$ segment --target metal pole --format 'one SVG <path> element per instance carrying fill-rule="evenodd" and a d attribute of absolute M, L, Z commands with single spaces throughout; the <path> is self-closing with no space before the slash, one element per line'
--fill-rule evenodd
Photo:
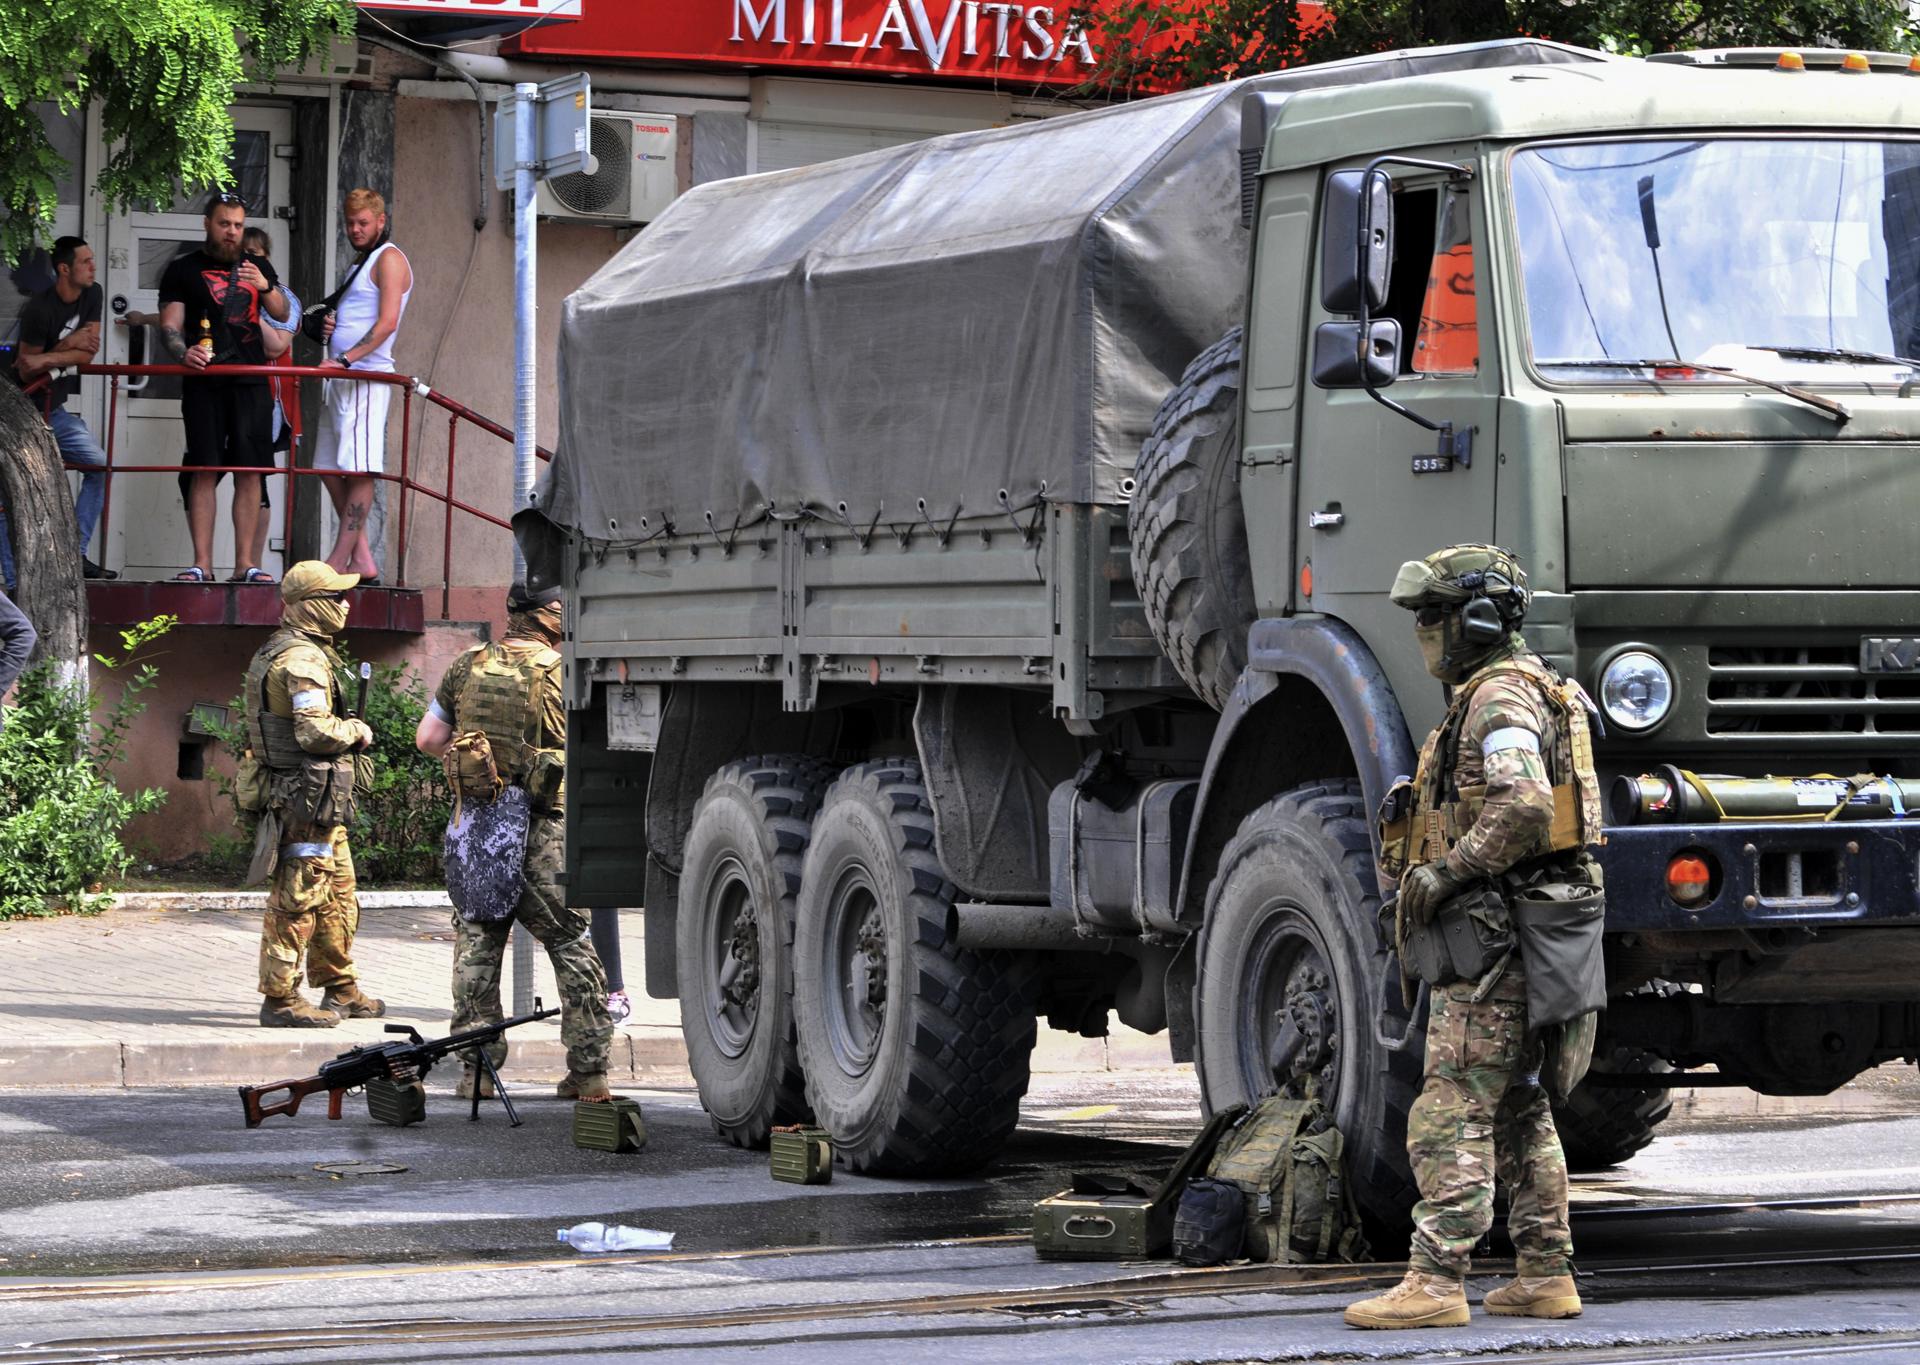
<path fill-rule="evenodd" d="M 535 201 L 538 173 L 538 84 L 522 81 L 513 87 L 518 106 L 515 112 L 515 352 L 514 513 L 528 504 L 533 486 L 534 449 L 536 442 L 536 240 Z M 534 980 L 533 940 L 524 926 L 516 923 L 511 935 L 513 1014 L 518 1015 L 531 1012 Z M 517 582 L 526 576 L 526 564 L 516 541 L 513 547 L 513 577 Z"/>
<path fill-rule="evenodd" d="M 515 382 L 516 390 L 514 488 L 513 512 L 527 506 L 533 490 L 536 436 L 536 232 L 535 209 L 538 174 L 538 84 L 523 82 L 515 85 L 515 96 L 519 103 L 514 121 L 515 143 Z M 526 566 L 516 541 L 512 554 L 515 580 L 525 577 Z"/>

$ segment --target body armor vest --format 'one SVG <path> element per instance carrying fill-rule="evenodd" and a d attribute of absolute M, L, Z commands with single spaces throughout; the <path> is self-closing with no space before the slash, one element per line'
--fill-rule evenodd
<path fill-rule="evenodd" d="M 268 701 L 267 680 L 273 664 L 280 656 L 296 646 L 310 642 L 291 632 L 276 633 L 256 654 L 247 673 L 245 687 L 247 724 L 249 743 L 258 760 L 271 769 L 281 771 L 297 768 L 310 757 L 297 743 L 292 716 L 282 717 L 272 712 Z M 337 682 L 329 680 L 330 705 L 338 714 L 340 699 Z"/>
<path fill-rule="evenodd" d="M 1381 865 L 1388 875 L 1398 878 L 1408 866 L 1441 860 L 1479 820 L 1485 801 L 1485 785 L 1460 787 L 1455 781 L 1454 756 L 1469 707 L 1480 685 L 1504 673 L 1522 675 L 1548 702 L 1554 725 L 1543 751 L 1553 798 L 1553 819 L 1544 837 L 1521 861 L 1604 843 L 1603 812 L 1592 748 L 1588 704 L 1583 688 L 1529 657 L 1518 656 L 1497 661 L 1474 675 L 1471 686 L 1458 689 L 1446 715 L 1423 746 L 1414 778 L 1390 793 L 1381 829 Z"/>
<path fill-rule="evenodd" d="M 538 755 L 543 751 L 541 711 L 534 694 L 545 674 L 561 659 L 557 652 L 546 645 L 528 652 L 509 654 L 502 645 L 487 645 L 475 653 L 465 682 L 454 703 L 459 730 L 485 732 L 499 774 L 508 783 L 525 787 Z"/>

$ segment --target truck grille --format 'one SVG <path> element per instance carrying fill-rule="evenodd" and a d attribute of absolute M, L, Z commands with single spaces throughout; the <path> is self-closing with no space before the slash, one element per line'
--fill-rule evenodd
<path fill-rule="evenodd" d="M 1858 645 L 1820 644 L 1763 646 L 1713 646 L 1708 650 L 1707 733 L 1720 736 L 1920 735 L 1920 676 L 1861 673 Z"/>

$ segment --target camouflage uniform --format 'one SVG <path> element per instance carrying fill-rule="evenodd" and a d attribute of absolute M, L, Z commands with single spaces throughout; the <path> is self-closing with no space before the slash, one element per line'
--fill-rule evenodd
<path fill-rule="evenodd" d="M 509 919 L 474 923 L 453 915 L 456 943 L 453 974 L 455 1032 L 504 1018 L 500 990 L 501 966 L 512 923 L 520 922 L 545 947 L 553 966 L 562 1010 L 562 1033 L 570 1072 L 580 1076 L 603 1076 L 608 1067 L 612 1032 L 604 970 L 591 944 L 587 912 L 567 906 L 559 887 L 564 851 L 562 800 L 556 796 L 549 812 L 536 811 L 530 825 L 520 899 Z M 525 784 L 526 751 L 563 748 L 566 737 L 558 654 L 539 640 L 518 635 L 511 626 L 504 642 L 472 649 L 455 661 L 435 692 L 433 712 L 454 729 L 486 728 L 503 778 Z M 519 689 L 513 696 L 480 696 L 475 689 L 496 684 L 497 673 L 476 680 L 475 665 L 486 654 L 496 664 L 518 665 Z M 496 1067 L 505 1060 L 508 1044 L 500 1038 L 486 1048 Z M 497 718 L 482 727 L 461 719 L 462 711 Z M 500 725 L 498 716 L 522 715 L 524 723 Z"/>
<path fill-rule="evenodd" d="M 1509 1186 L 1509 1227 L 1520 1275 L 1569 1275 L 1572 1250 L 1567 1211 L 1568 1175 L 1546 1095 L 1538 1082 L 1540 1044 L 1529 1037 L 1523 962 L 1513 953 L 1483 981 L 1454 983 L 1431 992 L 1424 1083 L 1408 1119 L 1408 1150 L 1422 1197 L 1414 1210 L 1413 1267 L 1458 1279 L 1467 1273 L 1472 1248 L 1492 1225 L 1495 1175 Z M 1517 638 L 1459 685 L 1463 715 L 1451 755 L 1432 755 L 1450 764 L 1453 783 L 1479 811 L 1445 856 L 1448 870 L 1461 880 L 1495 876 L 1543 855 L 1554 812 L 1553 785 L 1541 749 L 1552 747 L 1558 724 L 1553 708 L 1527 674 L 1501 665 L 1536 662 Z"/>
<path fill-rule="evenodd" d="M 346 827 L 307 825 L 280 829 L 280 845 L 269 891 L 260 953 L 259 991 L 271 1000 L 295 995 L 303 972 L 314 987 L 351 990 L 358 976 L 351 953 L 359 919 L 355 875 Z M 291 724 L 292 739 L 305 754 L 329 756 L 348 752 L 363 732 L 360 723 L 337 714 L 336 657 L 328 637 L 284 624 L 257 653 L 248 673 L 248 709 L 257 711 L 264 697 L 265 713 Z M 257 747 L 279 784 L 292 767 L 271 761 L 286 754 L 267 751 L 264 742 Z"/>

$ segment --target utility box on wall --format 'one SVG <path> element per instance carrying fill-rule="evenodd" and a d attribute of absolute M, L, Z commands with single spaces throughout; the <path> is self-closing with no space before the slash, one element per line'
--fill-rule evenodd
<path fill-rule="evenodd" d="M 629 226 L 651 222 L 678 194 L 678 122 L 674 116 L 617 111 L 595 112 L 591 116 L 589 151 L 598 165 L 591 174 L 575 173 L 540 182 L 538 193 L 538 214 L 545 218 Z"/>

